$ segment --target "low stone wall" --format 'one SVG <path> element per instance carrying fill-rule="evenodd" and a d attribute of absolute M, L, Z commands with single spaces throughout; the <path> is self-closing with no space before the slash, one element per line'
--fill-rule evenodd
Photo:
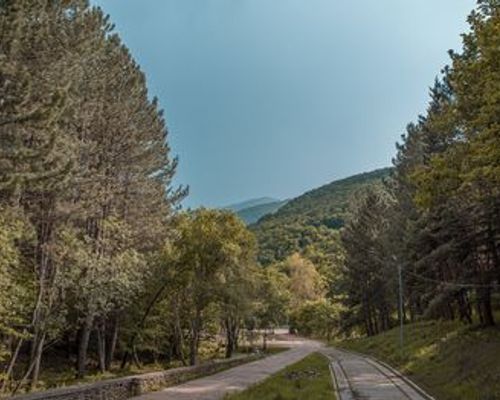
<path fill-rule="evenodd" d="M 56 389 L 11 397 L 12 400 L 124 400 L 141 394 L 160 390 L 163 388 L 176 385 L 197 377 L 210 374 L 248 362 L 261 358 L 256 355 L 247 356 L 237 357 L 227 360 L 219 360 L 206 363 L 191 367 L 184 367 L 139 375 L 101 381 L 89 384 L 85 384 Z"/>

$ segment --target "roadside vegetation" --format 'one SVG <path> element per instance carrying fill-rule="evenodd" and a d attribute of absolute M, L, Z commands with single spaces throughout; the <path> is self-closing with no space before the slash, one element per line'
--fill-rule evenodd
<path fill-rule="evenodd" d="M 500 399 L 500 365 L 498 358 L 500 351 L 500 330 L 496 328 L 481 329 L 473 326 L 467 326 L 457 321 L 426 321 L 405 326 L 404 350 L 402 354 L 399 344 L 399 329 L 395 328 L 376 336 L 337 343 L 336 346 L 373 356 L 389 364 L 405 374 L 439 400 L 472 399 Z"/>
<path fill-rule="evenodd" d="M 302 360 L 286 368 L 277 374 L 254 386 L 242 392 L 226 396 L 224 400 L 300 400 L 304 399 L 325 400 L 332 400 L 336 398 L 334 391 L 330 373 L 328 360 L 319 353 L 313 353 Z"/>
<path fill-rule="evenodd" d="M 171 153 L 166 121 L 157 100 L 149 95 L 145 76 L 103 11 L 84 0 L 53 1 L 43 0 L 0 0 L 0 260 L 0 396 L 41 389 L 54 384 L 85 380 L 87 376 L 101 377 L 143 370 L 145 365 L 193 365 L 206 358 L 231 357 L 256 329 L 269 329 L 277 325 L 284 316 L 287 299 L 274 275 L 258 267 L 256 241 L 243 222 L 229 211 L 202 209 L 182 212 L 180 202 L 189 192 L 172 184 L 178 161 Z"/>
<path fill-rule="evenodd" d="M 392 169 L 380 170 L 331 183 L 290 201 L 274 214 L 263 218 L 251 228 L 256 234 L 259 246 L 259 261 L 268 268 L 291 277 L 296 264 L 302 264 L 303 282 L 292 294 L 308 288 L 289 312 L 290 326 L 300 333 L 321 337 L 357 334 L 372 336 L 391 329 L 402 319 L 407 323 L 423 320 L 459 320 L 471 326 L 490 327 L 496 325 L 495 313 L 499 309 L 498 296 L 500 268 L 500 131 L 498 126 L 500 69 L 498 62 L 498 44 L 500 40 L 500 3 L 496 0 L 481 0 L 468 19 L 470 28 L 463 36 L 463 48 L 450 54 L 450 63 L 444 67 L 429 90 L 430 97 L 426 111 L 409 124 L 396 147 Z M 399 270 L 401 271 L 403 305 L 399 304 Z"/>
<path fill-rule="evenodd" d="M 410 124 L 397 147 L 392 177 L 385 184 L 373 186 L 359 192 L 352 202 L 350 215 L 341 234 L 345 255 L 340 284 L 344 291 L 344 329 L 349 330 L 360 328 L 366 335 L 374 335 L 392 328 L 398 315 L 398 268 L 402 269 L 404 292 L 403 318 L 407 321 L 422 319 L 460 320 L 469 325 L 495 326 L 495 295 L 498 291 L 500 271 L 500 132 L 498 128 L 500 68 L 498 61 L 498 44 L 500 40 L 500 4 L 496 1 L 480 1 L 477 9 L 469 16 L 470 31 L 463 35 L 463 48 L 461 52 L 450 52 L 451 60 L 430 90 L 430 100 L 426 113 Z"/>

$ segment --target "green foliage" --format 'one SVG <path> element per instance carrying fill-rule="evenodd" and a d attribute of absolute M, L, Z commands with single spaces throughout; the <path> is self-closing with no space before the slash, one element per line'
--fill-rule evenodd
<path fill-rule="evenodd" d="M 53 260 L 59 264 L 58 273 L 56 277 L 58 287 L 62 290 L 68 304 L 81 315 L 86 315 L 90 312 L 95 316 L 105 317 L 111 312 L 122 309 L 135 300 L 143 283 L 145 272 L 145 257 L 132 247 L 132 233 L 125 223 L 111 217 L 102 222 L 102 229 L 106 231 L 107 235 L 96 239 L 70 228 L 66 227 L 60 232 Z"/>
<path fill-rule="evenodd" d="M 309 192 L 290 201 L 276 212 L 263 218 L 250 228 L 255 232 L 259 245 L 259 260 L 266 265 L 277 261 L 281 261 L 292 254 L 297 252 L 301 253 L 310 247 L 310 251 L 323 251 L 335 246 L 334 242 L 338 240 L 337 230 L 343 226 L 350 198 L 354 192 L 362 186 L 381 180 L 389 175 L 390 169 L 383 169 L 355 176 L 334 182 Z M 338 250 L 333 248 L 333 253 L 327 255 L 334 257 Z"/>
<path fill-rule="evenodd" d="M 238 333 L 245 319 L 250 318 L 255 308 L 255 303 L 259 282 L 259 275 L 256 266 L 256 249 L 254 237 L 241 220 L 232 212 L 202 209 L 179 215 L 176 222 L 176 236 L 166 244 L 159 261 L 164 271 L 164 278 L 168 289 L 163 308 L 171 318 L 173 322 L 169 332 L 172 336 L 171 345 L 174 352 L 182 353 L 184 339 L 189 343 L 190 364 L 196 363 L 202 333 L 216 335 L 219 320 L 224 328 L 227 337 L 226 344 L 226 353 L 228 357 L 236 350 Z M 153 276 L 156 281 L 159 276 Z"/>
<path fill-rule="evenodd" d="M 300 335 L 309 336 L 316 336 L 328 340 L 339 332 L 341 316 L 341 305 L 324 298 L 313 301 L 307 301 L 303 303 L 296 308 L 292 310 L 290 317 L 290 324 L 291 328 L 297 331 Z"/>
<path fill-rule="evenodd" d="M 260 269 L 259 283 L 256 301 L 256 307 L 251 319 L 247 321 L 247 327 L 252 329 L 256 328 L 263 329 L 271 329 L 283 325 L 286 321 L 288 306 L 290 299 L 290 293 L 288 289 L 288 277 L 273 266 L 265 269 Z"/>
<path fill-rule="evenodd" d="M 245 276 L 245 269 L 251 268 L 255 255 L 255 246 L 253 237 L 240 220 L 229 212 L 201 209 L 190 214 L 186 214 L 180 217 L 177 227 L 178 235 L 173 244 L 173 259 L 176 266 L 174 273 L 179 276 L 172 278 L 188 289 L 190 300 L 186 299 L 202 309 L 218 296 L 223 297 L 229 294 L 225 290 L 231 289 L 231 282 L 236 284 L 249 276 Z M 219 294 L 218 290 L 223 290 Z"/>
<path fill-rule="evenodd" d="M 324 297 L 324 282 L 322 277 L 312 262 L 302 257 L 297 252 L 278 265 L 279 267 L 289 277 L 288 282 L 288 289 L 290 293 L 290 307 L 293 309 L 308 301 L 314 301 Z"/>
<path fill-rule="evenodd" d="M 170 157 L 165 120 L 156 100 L 149 97 L 144 75 L 100 9 L 93 8 L 84 0 L 57 2 L 42 0 L 3 1 L 0 10 L 0 160 L 0 196 L 1 222 L 6 228 L 0 240 L 1 280 L 11 299 L 0 304 L 13 315 L 0 315 L 8 330 L 0 340 L 9 349 L 5 381 L 0 383 L 5 390 L 11 376 L 36 386 L 46 343 L 57 343 L 63 338 L 77 348 L 78 375 L 85 374 L 88 350 L 96 339 L 100 369 L 108 368 L 115 352 L 120 321 L 140 291 L 147 272 L 145 261 L 166 239 L 171 215 L 185 191 L 172 188 L 171 182 L 178 162 Z M 14 221 L 17 217 L 32 233 L 28 239 Z M 28 359 L 26 368 L 19 368 L 20 358 Z M 11 291 L 27 294 L 21 299 Z"/>
<path fill-rule="evenodd" d="M 342 241 L 346 255 L 341 277 L 341 285 L 345 295 L 343 302 L 347 309 L 343 319 L 346 330 L 357 325 L 361 325 L 369 336 L 391 327 L 395 296 L 393 296 L 394 279 L 396 272 L 393 256 L 390 252 L 388 236 L 393 198 L 382 186 L 371 186 L 359 191 L 353 200 L 350 217 L 342 233 Z"/>
<path fill-rule="evenodd" d="M 391 295 L 397 292 L 396 266 L 403 268 L 404 288 L 404 318 L 415 320 L 422 318 L 460 319 L 470 324 L 476 319 L 483 325 L 495 325 L 492 296 L 497 290 L 500 267 L 500 180 L 500 134 L 498 120 L 500 109 L 500 72 L 498 46 L 500 38 L 498 1 L 483 1 L 468 19 L 472 30 L 463 36 L 463 50 L 459 53 L 451 52 L 451 65 L 444 68 L 442 77 L 435 82 L 426 114 L 409 126 L 397 149 L 393 179 L 387 186 L 391 199 L 390 204 L 382 204 L 380 196 L 366 196 L 364 205 L 353 212 L 342 235 L 345 248 L 345 270 L 342 279 L 346 284 L 340 291 L 345 293 L 344 303 L 350 307 L 345 325 L 373 334 L 390 327 L 398 304 L 397 296 Z"/>
<path fill-rule="evenodd" d="M 348 209 L 351 198 L 362 188 L 389 177 L 390 169 L 383 169 L 369 173 L 358 175 L 338 181 L 309 192 L 289 202 L 274 214 L 266 216 L 249 228 L 256 234 L 259 245 L 259 260 L 268 268 L 275 268 L 286 275 L 286 287 L 289 293 L 286 307 L 291 327 L 301 332 L 317 336 L 329 336 L 339 324 L 340 297 L 343 295 L 340 286 L 345 253 L 341 241 L 340 232 L 349 213 Z M 306 317 L 306 311 L 318 310 L 320 320 L 316 322 Z"/>
<path fill-rule="evenodd" d="M 463 49 L 461 53 L 451 53 L 452 63 L 445 71 L 441 106 L 430 110 L 428 119 L 422 123 L 423 129 L 420 136 L 442 136 L 446 143 L 439 152 L 430 152 L 425 163 L 415 166 L 410 178 L 415 188 L 415 200 L 433 231 L 438 233 L 431 244 L 428 236 L 426 241 L 432 249 L 430 260 L 435 264 L 439 275 L 446 276 L 448 280 L 468 282 L 477 287 L 476 294 L 481 322 L 490 325 L 494 323 L 490 297 L 491 288 L 487 285 L 497 283 L 500 266 L 499 250 L 500 214 L 500 128 L 498 124 L 500 83 L 500 72 L 498 46 L 500 36 L 498 3 L 494 2 L 480 2 L 479 8 L 469 16 L 471 31 L 463 36 Z M 454 262 L 454 266 L 443 266 L 443 261 Z"/>
<path fill-rule="evenodd" d="M 325 297 L 327 290 L 328 276 L 320 273 L 309 259 L 303 257 L 299 254 L 295 253 L 282 262 L 263 269 L 264 278 L 262 289 L 259 295 L 261 304 L 257 314 L 260 328 L 268 329 L 288 321 L 290 330 L 303 335 L 329 338 L 339 326 L 340 312 L 340 305 L 332 302 Z"/>
<path fill-rule="evenodd" d="M 25 331 L 28 321 L 28 315 L 26 314 L 27 306 L 31 300 L 32 293 L 32 289 L 26 280 L 26 276 L 21 265 L 22 261 L 22 257 L 16 245 L 19 241 L 24 240 L 29 238 L 29 232 L 26 222 L 16 210 L 11 208 L 4 208 L 0 207 L 0 317 L 0 335 L 11 335 L 17 338 L 25 335 Z M 8 349 L 3 347 L 3 343 L 0 343 L 0 361 L 9 353 Z"/>
<path fill-rule="evenodd" d="M 72 152 L 64 135 L 59 129 L 57 120 L 62 118 L 68 91 L 68 82 L 72 78 L 62 71 L 71 67 L 72 57 L 61 57 L 61 46 L 53 46 L 54 36 L 54 18 L 60 17 L 59 11 L 64 12 L 63 7 L 59 10 L 43 7 L 43 1 L 22 1 L 8 1 L 0 11 L 0 29 L 2 36 L 0 47 L 0 96 L 2 100 L 0 110 L 0 189 L 16 195 L 23 185 L 58 184 L 63 178 L 72 162 Z M 64 147 L 68 150 L 63 158 L 59 151 Z M 29 15 L 36 15 L 37 19 L 26 17 Z"/>

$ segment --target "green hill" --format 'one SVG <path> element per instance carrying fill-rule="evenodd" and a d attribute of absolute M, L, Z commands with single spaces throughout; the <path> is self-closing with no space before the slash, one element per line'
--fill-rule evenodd
<path fill-rule="evenodd" d="M 283 259 L 295 252 L 311 252 L 325 255 L 338 253 L 338 229 L 342 227 L 351 196 L 359 189 L 365 185 L 372 184 L 389 176 L 392 168 L 385 168 L 335 181 L 306 193 L 290 201 L 276 212 L 262 218 L 255 224 L 251 226 L 258 239 L 260 248 L 260 260 L 264 265 Z"/>

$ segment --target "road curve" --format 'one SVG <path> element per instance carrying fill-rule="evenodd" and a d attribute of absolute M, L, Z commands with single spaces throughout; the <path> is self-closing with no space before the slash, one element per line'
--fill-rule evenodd
<path fill-rule="evenodd" d="M 308 355 L 316 351 L 322 347 L 321 343 L 315 341 L 298 338 L 288 335 L 279 335 L 277 341 L 279 345 L 290 347 L 290 349 L 278 354 L 224 371 L 213 375 L 190 381 L 180 385 L 164 389 L 164 390 L 135 397 L 132 399 L 139 400 L 219 400 L 229 393 L 243 390 L 250 386 L 263 380 L 279 371 L 287 366 L 299 361 Z"/>
<path fill-rule="evenodd" d="M 331 360 L 331 367 L 332 375 L 337 391 L 338 400 L 432 400 L 434 399 L 416 385 L 388 366 L 369 357 L 340 350 L 331 348 L 324 348 L 320 351 Z"/>

